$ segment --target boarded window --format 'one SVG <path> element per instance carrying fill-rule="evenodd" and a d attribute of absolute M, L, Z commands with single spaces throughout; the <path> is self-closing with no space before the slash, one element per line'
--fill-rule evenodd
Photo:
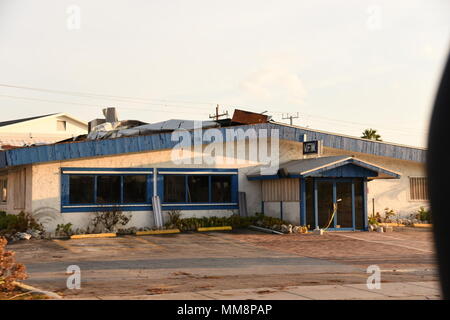
<path fill-rule="evenodd" d="M 262 183 L 262 196 L 263 200 L 268 202 L 273 201 L 299 201 L 299 179 L 285 178 L 287 179 L 263 180 Z"/>
<path fill-rule="evenodd" d="M 410 200 L 429 200 L 428 197 L 428 193 L 427 178 L 425 177 L 411 177 L 409 178 L 410 184 Z"/>
<path fill-rule="evenodd" d="M 14 209 L 18 209 L 21 210 L 25 209 L 25 202 L 26 196 L 25 198 L 26 190 L 26 169 L 22 169 L 15 171 L 13 174 L 13 205 Z"/>
<path fill-rule="evenodd" d="M 4 177 L 0 177 L 0 203 L 6 203 L 7 201 L 7 178 L 5 175 Z"/>

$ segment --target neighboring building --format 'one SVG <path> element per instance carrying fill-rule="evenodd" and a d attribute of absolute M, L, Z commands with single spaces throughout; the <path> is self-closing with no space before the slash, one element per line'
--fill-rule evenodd
<path fill-rule="evenodd" d="M 14 214 L 22 210 L 31 212 L 50 229 L 61 223 L 71 222 L 75 227 L 86 227 L 95 211 L 116 207 L 133 214 L 129 226 L 145 227 L 154 225 L 152 195 L 160 196 L 163 211 L 180 210 L 183 216 L 221 216 L 239 213 L 240 192 L 245 192 L 248 214 L 259 212 L 284 219 L 296 224 L 323 227 L 329 222 L 334 203 L 338 203 L 338 210 L 330 229 L 363 230 L 367 228 L 367 217 L 373 210 L 382 213 L 387 206 L 402 215 L 409 215 L 420 207 L 428 205 L 424 165 L 426 149 L 370 140 L 267 121 L 250 123 L 227 120 L 205 122 L 204 130 L 192 130 L 192 121 L 168 121 L 169 126 L 157 124 L 139 126 L 115 132 L 115 137 L 13 149 L 0 152 L 0 182 L 5 189 L 6 200 L 0 208 Z M 192 133 L 182 153 L 173 147 L 180 146 L 173 134 L 175 128 L 187 128 L 176 136 Z M 270 159 L 280 161 L 279 169 L 270 167 L 261 155 L 268 146 L 274 146 Z M 221 134 L 224 139 L 213 142 L 199 133 Z M 203 141 L 197 145 L 189 145 L 195 141 Z M 237 134 L 237 140 L 230 134 Z M 174 160 L 174 154 L 181 156 Z"/>
<path fill-rule="evenodd" d="M 20 147 L 38 144 L 45 144 L 52 143 L 87 133 L 87 123 L 65 113 L 51 114 L 0 122 L 0 149 L 7 149 L 15 147 Z"/>

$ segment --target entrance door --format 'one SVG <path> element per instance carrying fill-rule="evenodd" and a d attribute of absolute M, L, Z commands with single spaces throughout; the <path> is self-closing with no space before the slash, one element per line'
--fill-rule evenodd
<path fill-rule="evenodd" d="M 308 179 L 305 184 L 306 190 L 306 221 L 310 228 L 314 228 L 318 226 L 321 228 L 340 229 L 338 228 L 347 229 L 363 229 L 364 225 L 363 220 L 363 204 L 362 187 L 363 183 L 361 179 Z M 335 202 L 337 206 L 336 214 L 333 217 L 333 211 Z M 314 192 L 315 187 L 317 193 Z"/>
<path fill-rule="evenodd" d="M 317 181 L 317 195 L 318 199 L 317 203 L 318 207 L 317 206 L 318 212 L 318 224 L 320 228 L 326 228 L 330 222 L 332 216 L 333 210 L 333 181 Z M 330 228 L 334 228 L 334 223 L 335 222 L 331 221 Z"/>
<path fill-rule="evenodd" d="M 336 182 L 336 197 L 337 205 L 336 220 L 335 218 L 336 223 L 335 228 L 353 228 L 353 224 L 352 201 L 352 182 Z"/>

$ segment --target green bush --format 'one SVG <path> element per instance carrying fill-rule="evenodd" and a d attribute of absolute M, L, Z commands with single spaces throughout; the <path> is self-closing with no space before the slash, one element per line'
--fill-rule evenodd
<path fill-rule="evenodd" d="M 238 215 L 234 215 L 227 217 L 218 217 L 214 216 L 210 217 L 194 218 L 195 217 L 181 219 L 180 217 L 169 214 L 169 220 L 166 224 L 166 227 L 170 228 L 175 227 L 183 231 L 194 231 L 202 227 L 210 227 L 231 226 L 234 228 L 245 228 L 251 225 L 255 225 L 270 228 L 275 225 L 289 224 L 281 219 L 266 216 L 259 214 L 248 217 L 242 217 Z"/>
<path fill-rule="evenodd" d="M 0 230 L 4 233 L 26 232 L 29 229 L 34 230 L 38 230 L 43 231 L 42 225 L 37 222 L 30 214 L 22 211 L 17 215 L 12 214 L 0 213 Z"/>
<path fill-rule="evenodd" d="M 421 208 L 417 211 L 416 218 L 417 219 L 421 221 L 426 221 L 431 222 L 432 218 L 431 211 L 432 210 L 426 209 L 423 207 L 419 207 Z"/>
<path fill-rule="evenodd" d="M 59 234 L 63 236 L 69 236 L 73 234 L 72 227 L 72 223 L 68 223 L 66 224 L 58 224 L 55 232 L 57 233 L 55 234 Z"/>

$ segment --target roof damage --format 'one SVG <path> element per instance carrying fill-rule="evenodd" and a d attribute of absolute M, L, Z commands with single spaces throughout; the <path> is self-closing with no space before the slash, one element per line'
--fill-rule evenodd
<path fill-rule="evenodd" d="M 154 123 L 147 123 L 137 120 L 119 120 L 113 107 L 104 110 L 105 119 L 95 119 L 89 123 L 90 131 L 87 135 L 81 135 L 54 143 L 38 146 L 36 145 L 0 151 L 0 168 L 10 166 L 69 159 L 110 155 L 172 148 L 175 142 L 171 141 L 171 132 L 182 129 L 187 130 L 214 128 L 221 130 L 232 127 L 268 129 L 279 129 L 279 140 L 287 140 L 299 142 L 317 140 L 323 140 L 323 146 L 338 149 L 394 158 L 404 160 L 419 162 L 425 162 L 426 150 L 422 148 L 418 148 L 391 143 L 376 141 L 289 125 L 272 121 L 270 116 L 236 109 L 232 118 L 204 121 L 175 119 Z"/>

